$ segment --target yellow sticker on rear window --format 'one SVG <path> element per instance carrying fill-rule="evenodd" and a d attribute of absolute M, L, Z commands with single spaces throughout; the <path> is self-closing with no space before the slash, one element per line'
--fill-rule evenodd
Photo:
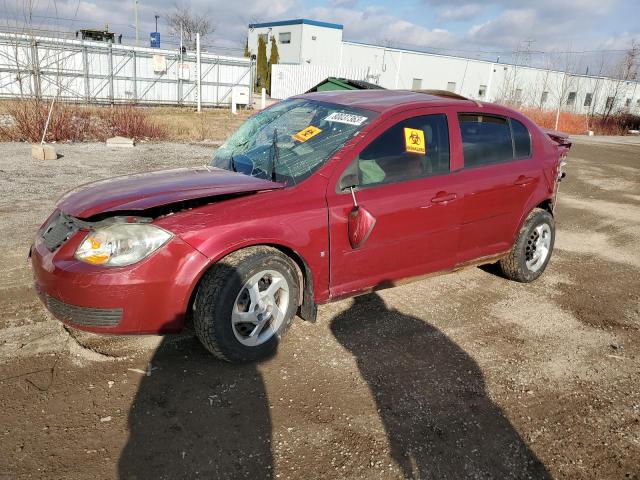
<path fill-rule="evenodd" d="M 314 126 L 310 126 L 293 135 L 293 138 L 301 142 L 304 142 L 319 134 L 322 130 Z"/>
<path fill-rule="evenodd" d="M 404 128 L 405 146 L 406 152 L 424 154 L 426 154 L 426 147 L 425 140 L 424 131 L 416 129 L 408 128 Z"/>

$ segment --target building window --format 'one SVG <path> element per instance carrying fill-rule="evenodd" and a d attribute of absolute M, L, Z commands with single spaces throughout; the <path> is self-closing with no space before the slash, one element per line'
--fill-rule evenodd
<path fill-rule="evenodd" d="M 315 35 L 311 37 L 311 38 L 314 42 L 317 38 Z"/>
<path fill-rule="evenodd" d="M 592 102 L 593 95 L 592 93 L 588 93 L 585 95 L 584 106 L 587 107 L 591 106 Z"/>
<path fill-rule="evenodd" d="M 627 98 L 625 102 L 625 107 L 629 108 L 631 105 L 631 98 Z"/>
<path fill-rule="evenodd" d="M 413 78 L 412 85 L 412 90 L 420 90 L 422 87 L 422 79 L 418 78 Z"/>
<path fill-rule="evenodd" d="M 448 82 L 447 85 L 447 90 L 451 92 L 455 92 L 456 88 L 456 82 Z"/>
<path fill-rule="evenodd" d="M 279 43 L 284 44 L 290 44 L 291 42 L 291 33 L 289 32 L 283 32 L 279 33 Z"/>
<path fill-rule="evenodd" d="M 609 109 L 613 107 L 614 103 L 614 97 L 612 96 L 608 96 L 606 100 L 606 104 L 605 108 Z"/>
<path fill-rule="evenodd" d="M 639 108 L 640 106 L 640 100 L 639 98 L 636 102 L 636 104 Z"/>
<path fill-rule="evenodd" d="M 479 88 L 478 93 L 478 97 L 481 98 L 485 98 L 487 87 L 486 85 L 480 85 Z"/>
<path fill-rule="evenodd" d="M 541 97 L 541 104 L 545 104 L 547 102 L 548 96 L 548 91 L 543 91 Z"/>
<path fill-rule="evenodd" d="M 569 92 L 567 97 L 566 104 L 571 106 L 575 104 L 576 96 L 577 96 L 577 92 L 573 91 L 574 92 Z"/>

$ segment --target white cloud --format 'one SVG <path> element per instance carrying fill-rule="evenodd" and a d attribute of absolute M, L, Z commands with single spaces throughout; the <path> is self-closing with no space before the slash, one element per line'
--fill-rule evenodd
<path fill-rule="evenodd" d="M 524 40 L 534 40 L 532 50 L 585 50 L 626 48 L 632 38 L 640 38 L 640 29 L 631 24 L 613 34 L 605 34 L 607 21 L 610 30 L 615 31 L 615 12 L 632 11 L 638 0 L 498 0 L 465 0 L 453 6 L 451 0 L 422 0 L 424 7 L 419 8 L 420 18 L 401 13 L 402 2 L 388 8 L 355 0 L 326 0 L 324 5 L 312 7 L 302 0 L 272 0 L 267 4 L 253 0 L 231 2 L 220 0 L 156 0 L 152 3 L 146 0 L 139 3 L 140 39 L 146 43 L 148 33 L 154 29 L 154 14 L 161 15 L 160 28 L 165 46 L 171 41 L 163 17 L 171 10 L 176 2 L 190 5 L 194 12 L 208 12 L 217 30 L 207 39 L 207 43 L 242 48 L 248 23 L 304 17 L 344 24 L 344 39 L 375 43 L 382 43 L 411 48 L 431 48 L 460 49 L 456 51 L 444 50 L 442 52 L 468 55 L 473 51 L 505 52 L 518 49 Z M 57 0 L 57 15 L 61 18 L 78 18 L 74 23 L 34 17 L 43 27 L 75 30 L 86 27 L 102 28 L 108 19 L 112 31 L 133 38 L 133 1 L 119 0 Z M 38 7 L 34 13 L 50 17 L 55 15 L 51 2 L 34 2 Z M 26 2 L 22 0 L 4 0 L 4 7 L 22 11 Z"/>
<path fill-rule="evenodd" d="M 438 16 L 439 20 L 444 22 L 451 21 L 462 21 L 469 20 L 479 15 L 484 9 L 483 5 L 471 3 L 452 8 L 448 8 L 440 12 Z"/>
<path fill-rule="evenodd" d="M 451 34 L 446 29 L 429 29 L 407 20 L 401 19 L 380 7 L 369 7 L 359 10 L 343 8 L 330 9 L 325 7 L 316 7 L 312 12 L 313 16 L 345 25 L 345 39 L 369 42 L 381 42 L 393 45 L 410 45 L 428 47 L 449 45 L 452 40 Z"/>

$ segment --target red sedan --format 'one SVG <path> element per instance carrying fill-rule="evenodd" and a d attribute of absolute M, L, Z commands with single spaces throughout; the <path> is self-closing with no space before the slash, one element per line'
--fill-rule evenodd
<path fill-rule="evenodd" d="M 209 167 L 169 170 L 115 178 L 87 185 L 66 194 L 37 233 L 31 254 L 36 287 L 44 304 L 60 320 L 79 329 L 114 334 L 178 332 L 191 315 L 197 336 L 214 355 L 229 361 L 256 361 L 272 352 L 296 315 L 313 322 L 318 305 L 440 272 L 448 272 L 470 265 L 498 262 L 507 278 L 528 283 L 541 275 L 549 261 L 554 243 L 554 207 L 562 160 L 571 144 L 562 134 L 544 132 L 526 117 L 505 107 L 458 98 L 407 91 L 370 91 L 313 93 L 291 98 L 253 116 L 217 151 Z"/>

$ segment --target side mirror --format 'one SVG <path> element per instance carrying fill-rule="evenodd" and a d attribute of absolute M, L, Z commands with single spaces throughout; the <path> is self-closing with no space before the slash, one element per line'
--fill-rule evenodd
<path fill-rule="evenodd" d="M 376 218 L 363 206 L 355 205 L 351 211 L 348 218 L 348 233 L 350 245 L 354 249 L 358 249 L 364 244 L 371 234 L 376 223 Z"/>

